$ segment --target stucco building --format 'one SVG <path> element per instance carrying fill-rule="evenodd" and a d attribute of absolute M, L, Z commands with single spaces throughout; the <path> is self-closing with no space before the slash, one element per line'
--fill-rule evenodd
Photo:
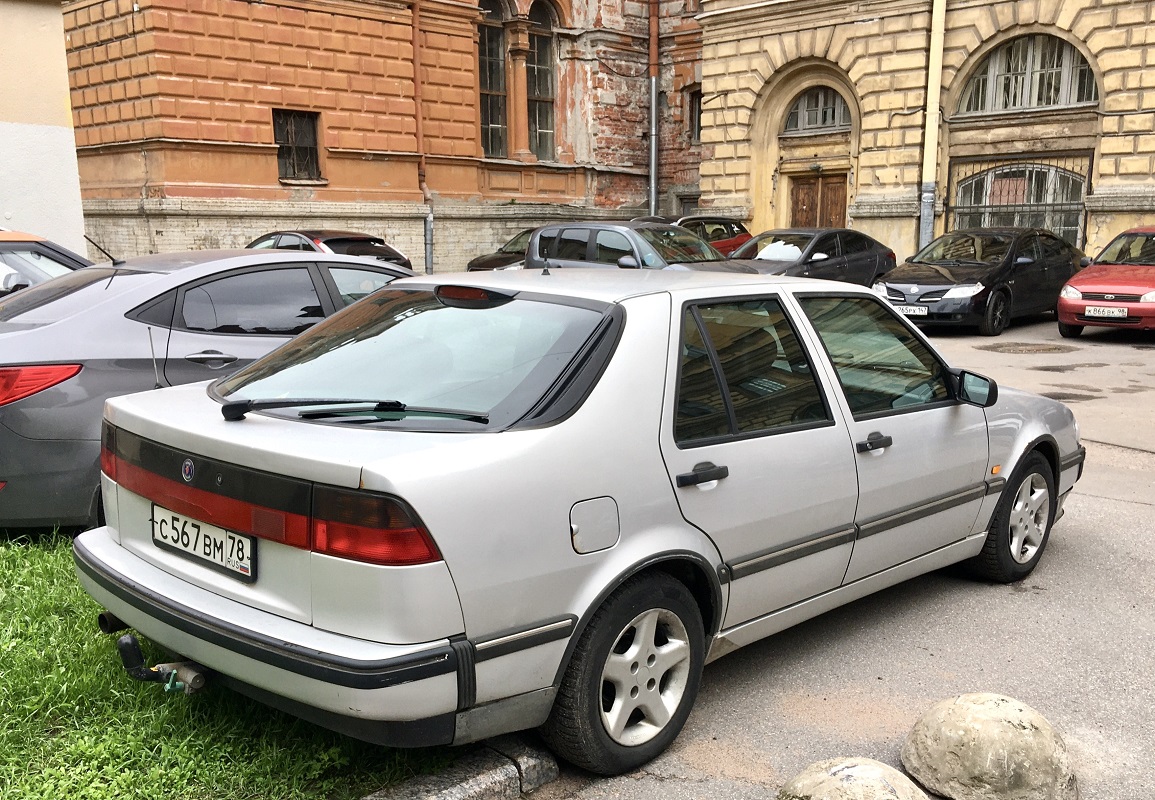
<path fill-rule="evenodd" d="M 0 50 L 0 227 L 42 235 L 82 254 L 86 249 L 73 127 L 61 8 L 56 0 L 0 0 L 0 17 L 4 24 L 4 40 Z"/>
<path fill-rule="evenodd" d="M 288 227 L 342 227 L 384 235 L 422 266 L 428 252 L 438 270 L 455 269 L 523 228 L 561 217 L 648 214 L 650 185 L 649 85 L 655 71 L 664 85 L 661 126 L 664 202 L 692 208 L 697 196 L 697 131 L 684 114 L 700 85 L 700 31 L 685 3 L 572 0 L 411 0 L 397 3 L 357 0 L 79 0 L 64 7 L 87 229 L 104 247 L 119 254 L 244 244 L 262 232 Z"/>
<path fill-rule="evenodd" d="M 1155 197 L 1155 3 L 1124 0 L 863 0 L 853 3 L 824 0 L 718 0 L 702 4 L 702 144 L 701 201 L 749 218 L 757 230 L 796 224 L 849 224 L 890 244 L 902 258 L 935 233 L 963 226 L 1009 224 L 1049 227 L 1094 254 L 1119 230 L 1151 219 Z"/>

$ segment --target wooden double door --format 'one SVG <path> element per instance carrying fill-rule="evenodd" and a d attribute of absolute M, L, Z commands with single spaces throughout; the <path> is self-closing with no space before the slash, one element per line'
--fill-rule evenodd
<path fill-rule="evenodd" d="M 791 227 L 845 227 L 847 203 L 847 175 L 843 173 L 825 175 L 806 175 L 791 177 L 790 182 Z"/>

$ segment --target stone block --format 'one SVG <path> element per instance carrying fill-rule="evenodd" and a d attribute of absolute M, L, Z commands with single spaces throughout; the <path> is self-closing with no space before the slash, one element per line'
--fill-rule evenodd
<path fill-rule="evenodd" d="M 778 800 L 865 800 L 870 797 L 879 800 L 928 800 L 927 795 L 906 776 L 891 766 L 866 758 L 836 758 L 813 763 L 785 784 L 778 793 Z"/>

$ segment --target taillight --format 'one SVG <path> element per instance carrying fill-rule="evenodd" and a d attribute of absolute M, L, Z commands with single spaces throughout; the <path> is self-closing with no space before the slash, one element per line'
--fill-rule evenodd
<path fill-rule="evenodd" d="M 106 421 L 102 426 L 100 462 L 102 472 L 115 482 L 117 477 L 116 441 L 116 429 Z"/>
<path fill-rule="evenodd" d="M 313 493 L 312 538 L 314 552 L 381 565 L 402 566 L 429 563 L 441 560 L 441 556 L 432 538 L 413 512 L 396 499 L 384 496 L 317 485 Z"/>
<path fill-rule="evenodd" d="M 20 400 L 58 384 L 78 374 L 82 366 L 74 363 L 53 365 L 21 366 L 0 368 L 0 406 Z"/>

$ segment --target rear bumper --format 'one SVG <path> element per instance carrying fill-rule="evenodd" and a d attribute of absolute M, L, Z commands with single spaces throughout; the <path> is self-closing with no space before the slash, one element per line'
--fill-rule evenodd
<path fill-rule="evenodd" d="M 107 528 L 99 528 L 80 535 L 74 542 L 74 560 L 79 581 L 95 600 L 151 640 L 222 675 L 222 683 L 320 725 L 381 745 L 408 747 L 450 744 L 454 739 L 458 695 L 459 655 L 448 640 L 408 646 L 378 644 L 335 634 L 242 605 L 176 579 L 126 551 L 113 541 Z"/>
<path fill-rule="evenodd" d="M 0 527 L 88 526 L 96 522 L 96 502 L 99 486 L 99 440 L 31 439 L 20 436 L 0 423 L 0 482 L 6 483 L 0 491 Z"/>

